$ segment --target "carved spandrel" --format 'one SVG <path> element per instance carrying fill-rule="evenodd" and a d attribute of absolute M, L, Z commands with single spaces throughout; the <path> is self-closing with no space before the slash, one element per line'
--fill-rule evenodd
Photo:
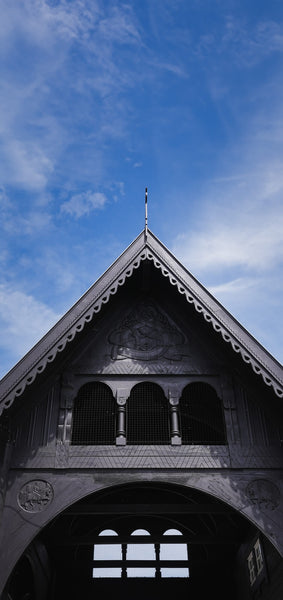
<path fill-rule="evenodd" d="M 50 483 L 44 480 L 32 480 L 23 485 L 18 495 L 18 503 L 21 509 L 26 512 L 33 513 L 41 512 L 52 502 L 54 493 L 52 487 Z"/>
<path fill-rule="evenodd" d="M 252 505 L 253 505 L 260 510 L 264 509 L 273 511 L 279 506 L 280 500 L 280 491 L 275 483 L 269 480 L 265 479 L 255 479 L 249 483 L 246 489 L 246 493 Z"/>

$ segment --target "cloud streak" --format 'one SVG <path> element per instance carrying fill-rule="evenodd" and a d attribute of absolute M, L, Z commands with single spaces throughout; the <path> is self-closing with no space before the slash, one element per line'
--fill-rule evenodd
<path fill-rule="evenodd" d="M 19 360 L 56 322 L 60 317 L 49 307 L 35 298 L 8 284 L 0 284 L 0 314 L 1 336 L 0 346 L 6 353 L 12 352 L 15 360 Z M 2 377 L 5 373 L 5 364 L 1 364 Z"/>
<path fill-rule="evenodd" d="M 93 192 L 89 191 L 72 196 L 71 199 L 65 202 L 61 206 L 61 211 L 76 218 L 79 218 L 88 215 L 92 212 L 96 210 L 100 210 L 104 208 L 107 201 L 105 194 L 98 192 Z"/>

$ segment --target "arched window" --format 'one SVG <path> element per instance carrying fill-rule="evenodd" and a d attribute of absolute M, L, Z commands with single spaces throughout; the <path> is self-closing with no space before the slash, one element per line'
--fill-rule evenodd
<path fill-rule="evenodd" d="M 168 444 L 169 438 L 168 403 L 161 388 L 157 384 L 150 382 L 144 382 L 134 386 L 127 404 L 127 444 Z"/>
<path fill-rule="evenodd" d="M 92 382 L 84 385 L 80 390 L 74 404 L 73 415 L 72 440 L 72 444 L 76 445 L 115 444 L 115 402 L 113 398 L 112 392 L 106 384 L 99 382 Z"/>
<path fill-rule="evenodd" d="M 187 544 L 182 542 L 182 534 L 179 530 L 173 529 L 169 529 L 164 532 L 163 536 L 180 536 L 180 543 L 170 544 L 166 543 L 166 537 L 160 546 L 160 561 L 164 560 L 169 561 L 177 560 L 184 561 L 188 561 L 188 549 Z M 172 562 L 172 566 L 161 567 L 161 575 L 163 578 L 168 577 L 189 577 L 189 571 L 188 567 L 175 567 Z"/>
<path fill-rule="evenodd" d="M 155 561 L 155 549 L 153 543 L 143 544 L 135 544 L 134 539 L 133 540 L 133 544 L 128 544 L 127 551 L 127 560 L 151 560 Z M 127 567 L 127 577 L 150 577 L 155 578 L 155 567 Z M 148 536 L 150 537 L 150 533 L 146 530 L 142 529 L 138 529 L 132 532 L 131 536 L 139 536 L 137 535 Z"/>
<path fill-rule="evenodd" d="M 154 535 L 154 540 L 150 531 L 143 529 L 136 529 L 130 535 L 122 532 L 122 539 L 115 531 L 106 529 L 95 538 L 93 554 L 93 578 L 152 578 L 152 579 L 184 577 L 189 577 L 187 545 L 184 541 L 182 533 L 175 529 L 168 529 L 164 534 Z M 105 542 L 103 544 L 103 536 L 107 536 Z"/>
<path fill-rule="evenodd" d="M 182 444 L 226 444 L 226 433 L 222 403 L 213 387 L 208 384 L 201 382 L 188 384 L 183 391 L 179 406 L 179 410 L 181 425 Z"/>
<path fill-rule="evenodd" d="M 122 560 L 121 545 L 119 544 L 102 544 L 95 544 L 93 552 L 93 559 L 102 561 L 109 560 Z M 111 567 L 108 566 L 104 567 L 97 567 L 93 568 L 93 578 L 119 578 L 121 575 L 121 567 Z M 99 537 L 108 536 L 118 536 L 117 532 L 111 529 L 107 529 L 100 532 Z"/>

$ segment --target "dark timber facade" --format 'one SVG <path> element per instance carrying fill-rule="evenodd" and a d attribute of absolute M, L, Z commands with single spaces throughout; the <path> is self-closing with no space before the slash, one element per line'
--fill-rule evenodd
<path fill-rule="evenodd" d="M 208 292 L 176 259 L 151 232 L 143 231 L 117 260 L 56 325 L 2 380 L 0 402 L 1 491 L 0 500 L 0 600 L 92 599 L 104 594 L 119 599 L 158 599 L 169 593 L 200 600 L 210 597 L 233 600 L 279 600 L 283 595 L 283 473 L 282 426 L 283 390 L 282 367 Z"/>

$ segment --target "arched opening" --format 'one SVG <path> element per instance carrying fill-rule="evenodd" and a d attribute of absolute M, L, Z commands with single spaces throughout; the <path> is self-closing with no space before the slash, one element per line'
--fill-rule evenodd
<path fill-rule="evenodd" d="M 140 444 L 169 444 L 169 429 L 168 402 L 165 397 L 162 388 L 157 384 L 150 382 L 143 382 L 134 386 L 127 404 L 127 442 L 129 445 Z"/>
<path fill-rule="evenodd" d="M 121 560 L 121 549 L 120 544 L 95 544 L 93 550 L 93 557 L 94 561 L 117 560 Z M 101 567 L 97 566 L 93 568 L 93 578 L 114 578 L 120 576 L 120 569 L 116 567 Z M 99 533 L 99 537 L 113 536 L 118 538 L 117 532 L 110 529 L 105 529 Z"/>
<path fill-rule="evenodd" d="M 101 382 L 91 382 L 82 386 L 74 403 L 71 444 L 76 445 L 88 445 L 111 444 L 115 444 L 115 419 L 116 417 L 115 404 L 111 389 L 105 384 Z"/>
<path fill-rule="evenodd" d="M 188 561 L 188 545 L 183 542 L 181 530 L 180 532 L 178 529 L 167 529 L 163 535 L 164 539 L 161 543 L 160 548 L 160 560 L 163 561 L 164 560 L 171 561 L 173 556 L 176 559 L 183 561 Z M 184 567 L 168 566 L 166 567 L 161 567 L 161 577 L 189 577 L 189 566 Z M 173 545 L 167 543 L 168 536 L 171 537 L 172 535 L 180 537 L 180 542 Z"/>
<path fill-rule="evenodd" d="M 150 538 L 150 531 L 143 529 L 136 529 L 131 533 L 131 537 L 133 538 L 131 543 L 127 545 L 127 561 L 143 561 L 146 555 L 147 560 L 155 561 L 155 549 L 153 543 L 147 543 L 141 544 L 135 543 L 135 537 L 140 536 L 144 536 Z M 148 577 L 155 578 L 155 568 L 148 566 L 144 567 L 132 566 L 128 566 L 127 569 L 127 577 Z"/>
<path fill-rule="evenodd" d="M 203 382 L 195 382 L 185 386 L 179 403 L 180 413 L 182 444 L 213 444 L 220 445 L 226 443 L 226 431 L 222 403 L 215 390 L 211 385 Z"/>
<path fill-rule="evenodd" d="M 254 598 L 260 593 L 263 600 L 272 600 L 271 581 L 276 570 L 282 569 L 282 559 L 270 542 L 247 519 L 228 505 L 205 493 L 195 489 L 167 483 L 139 482 L 107 488 L 88 496 L 66 509 L 39 534 L 38 538 L 47 550 L 53 569 L 53 585 L 48 595 L 49 600 L 61 600 L 62 594 L 70 600 L 83 596 L 84 600 L 92 599 L 95 595 L 114 596 L 118 599 L 129 600 L 134 596 L 138 600 L 143 600 L 145 595 L 151 600 L 159 599 L 167 593 L 179 594 L 202 600 L 214 594 L 218 599 L 243 600 Z"/>

